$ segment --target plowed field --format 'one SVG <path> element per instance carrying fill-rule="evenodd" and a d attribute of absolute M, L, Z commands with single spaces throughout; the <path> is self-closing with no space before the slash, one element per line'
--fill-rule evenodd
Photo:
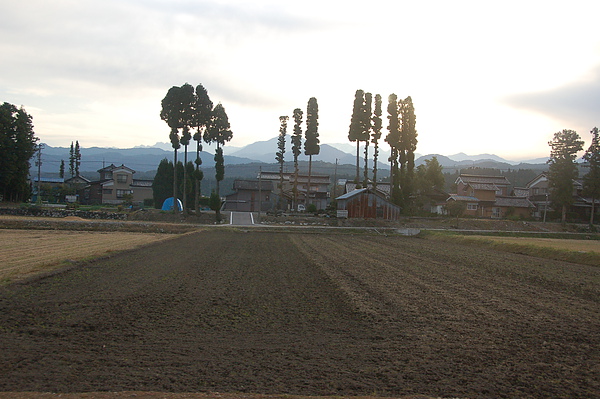
<path fill-rule="evenodd" d="M 54 276 L 0 288 L 0 391 L 77 392 L 110 391 L 229 392 L 311 395 L 365 395 L 398 396 L 416 394 L 447 397 L 600 397 L 600 268 L 546 260 L 460 244 L 405 237 L 218 231 L 199 232 L 90 263 Z"/>

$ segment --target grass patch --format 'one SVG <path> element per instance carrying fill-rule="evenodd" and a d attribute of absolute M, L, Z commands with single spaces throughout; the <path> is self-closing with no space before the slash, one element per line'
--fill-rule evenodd
<path fill-rule="evenodd" d="M 583 234 L 568 234 L 564 233 L 548 234 L 507 233 L 471 234 L 463 234 L 455 232 L 440 232 L 424 231 L 419 236 L 428 239 L 441 240 L 472 245 L 485 246 L 496 250 L 542 258 L 593 266 L 600 266 L 600 245 L 597 235 L 592 236 Z"/>

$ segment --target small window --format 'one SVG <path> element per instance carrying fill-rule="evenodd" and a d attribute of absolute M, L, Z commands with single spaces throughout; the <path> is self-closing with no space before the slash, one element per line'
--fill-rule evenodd
<path fill-rule="evenodd" d="M 117 183 L 127 183 L 127 175 L 125 174 L 117 174 Z"/>
<path fill-rule="evenodd" d="M 112 194 L 112 189 L 104 189 L 103 188 L 102 193 L 108 195 Z"/>
<path fill-rule="evenodd" d="M 478 205 L 476 204 L 468 203 L 467 206 L 467 210 L 469 210 L 473 211 L 478 209 Z"/>

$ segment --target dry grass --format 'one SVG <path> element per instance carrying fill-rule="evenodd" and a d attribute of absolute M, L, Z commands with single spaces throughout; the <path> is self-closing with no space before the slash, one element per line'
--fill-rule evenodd
<path fill-rule="evenodd" d="M 534 246 L 563 250 L 581 252 L 593 252 L 600 253 L 600 240 L 571 240 L 546 238 L 524 237 L 506 237 L 484 236 L 470 236 L 474 238 L 480 238 L 491 241 L 509 244 L 529 245 Z"/>
<path fill-rule="evenodd" d="M 0 280 L 4 282 L 18 280 L 36 273 L 52 270 L 65 264 L 102 256 L 115 252 L 130 249 L 154 242 L 174 237 L 170 235 L 151 233 L 103 232 L 71 231 L 9 230 L 0 230 Z"/>

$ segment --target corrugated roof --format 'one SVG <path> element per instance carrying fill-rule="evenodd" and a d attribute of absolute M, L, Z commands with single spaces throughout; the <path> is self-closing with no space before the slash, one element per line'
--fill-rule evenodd
<path fill-rule="evenodd" d="M 367 188 L 361 188 L 363 189 L 358 189 L 354 190 L 336 198 L 338 200 L 342 199 L 347 199 L 364 192 L 368 190 Z"/>
<path fill-rule="evenodd" d="M 457 201 L 474 202 L 480 202 L 480 200 L 478 198 L 470 196 L 463 196 L 455 194 L 450 194 L 448 200 L 452 199 Z"/>

